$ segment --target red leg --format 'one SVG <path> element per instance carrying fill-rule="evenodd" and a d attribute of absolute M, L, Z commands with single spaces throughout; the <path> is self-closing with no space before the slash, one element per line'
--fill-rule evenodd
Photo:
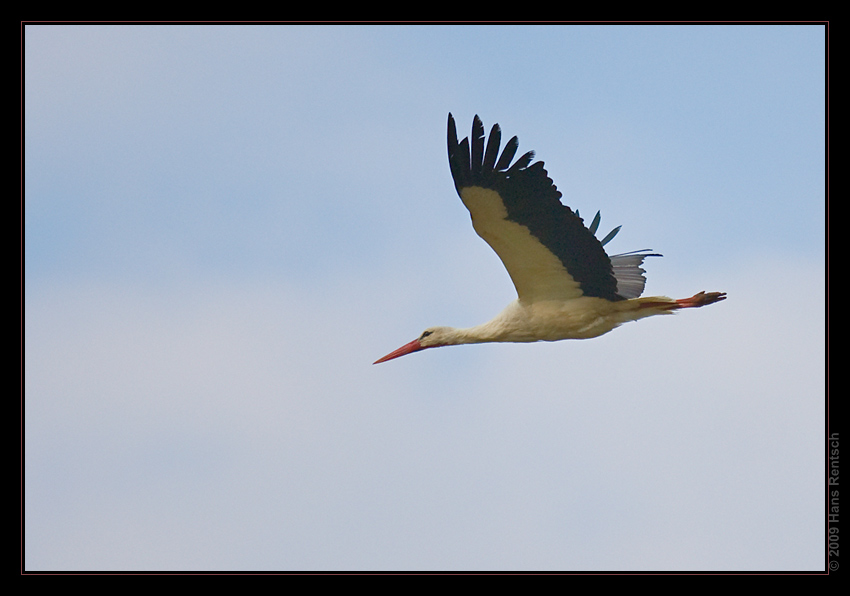
<path fill-rule="evenodd" d="M 673 301 L 653 301 L 644 298 L 638 299 L 638 309 L 657 309 L 671 311 L 683 308 L 695 308 L 715 303 L 726 299 L 726 293 L 716 292 L 707 293 L 703 291 L 689 298 L 681 299 Z"/>
<path fill-rule="evenodd" d="M 675 300 L 679 308 L 700 307 L 724 300 L 726 297 L 726 293 L 716 292 L 707 293 L 703 291 L 689 298 Z"/>

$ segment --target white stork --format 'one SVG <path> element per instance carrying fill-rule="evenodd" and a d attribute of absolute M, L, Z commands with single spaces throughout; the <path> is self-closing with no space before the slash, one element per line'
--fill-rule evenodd
<path fill-rule="evenodd" d="M 565 339 L 588 339 L 607 333 L 622 323 L 660 314 L 670 314 L 679 309 L 705 306 L 725 299 L 725 292 L 701 292 L 689 298 L 676 300 L 662 296 L 639 298 L 645 286 L 642 265 L 644 258 L 659 255 L 643 250 L 608 257 L 603 247 L 621 228 L 616 228 L 601 241 L 594 236 L 601 217 L 598 212 L 589 229 L 585 227 L 579 213 L 562 204 L 559 192 L 540 161 L 531 164 L 535 152 L 528 152 L 511 165 L 518 147 L 518 138 L 514 135 L 499 156 L 501 130 L 497 123 L 492 128 L 485 148 L 484 127 L 477 114 L 473 121 L 471 138 L 458 143 L 455 120 L 448 114 L 448 154 L 451 173 L 459 196 L 470 213 L 474 229 L 497 253 L 514 283 L 518 297 L 491 321 L 471 328 L 430 327 L 416 339 L 378 360 L 376 364 L 427 348 L 470 343 L 555 341 Z"/>

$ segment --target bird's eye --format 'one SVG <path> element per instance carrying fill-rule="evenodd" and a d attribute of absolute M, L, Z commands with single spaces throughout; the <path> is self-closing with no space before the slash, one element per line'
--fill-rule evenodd
<path fill-rule="evenodd" d="M 423 332 L 419 339 L 420 340 L 421 340 L 430 335 L 434 332 L 431 331 L 427 331 Z"/>

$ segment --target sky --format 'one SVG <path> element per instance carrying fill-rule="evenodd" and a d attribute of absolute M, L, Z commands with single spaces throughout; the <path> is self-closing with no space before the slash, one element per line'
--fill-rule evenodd
<path fill-rule="evenodd" d="M 823 26 L 29 26 L 24 29 L 24 335 L 24 562 L 27 570 L 427 571 L 824 570 L 825 533 L 825 32 Z M 647 294 L 684 298 L 702 290 L 728 292 L 728 300 L 711 307 L 633 322 L 593 340 L 444 347 L 373 366 L 372 362 L 434 325 L 471 326 L 489 320 L 516 296 L 499 259 L 475 233 L 453 186 L 446 157 L 446 119 L 450 111 L 467 137 L 475 113 L 542 159 L 568 205 L 588 218 L 601 209 L 600 235 L 622 223 L 609 253 L 649 248 L 665 255 L 647 262 Z"/>

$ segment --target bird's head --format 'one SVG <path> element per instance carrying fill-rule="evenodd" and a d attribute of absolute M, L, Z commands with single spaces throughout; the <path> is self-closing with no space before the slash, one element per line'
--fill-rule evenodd
<path fill-rule="evenodd" d="M 416 339 L 381 358 L 372 364 L 377 364 L 408 354 L 428 348 L 449 345 L 453 343 L 452 338 L 455 330 L 450 327 L 432 327 L 427 329 Z"/>

